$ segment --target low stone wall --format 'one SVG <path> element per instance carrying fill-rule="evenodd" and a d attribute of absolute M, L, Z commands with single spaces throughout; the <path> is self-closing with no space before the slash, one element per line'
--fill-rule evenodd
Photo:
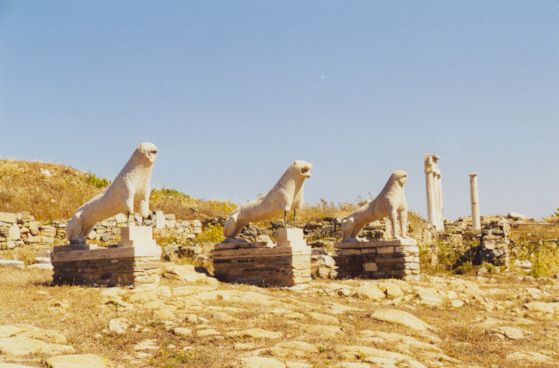
<path fill-rule="evenodd" d="M 98 223 L 89 235 L 87 240 L 105 245 L 117 243 L 120 239 L 120 229 L 131 224 L 149 226 L 153 226 L 155 237 L 160 238 L 172 238 L 178 241 L 187 241 L 193 239 L 202 232 L 202 223 L 198 220 L 177 220 L 174 214 L 165 214 L 161 211 L 153 211 L 146 220 L 137 215 L 128 217 L 121 214 Z M 0 250 L 11 249 L 26 245 L 34 245 L 51 246 L 55 244 L 65 244 L 67 240 L 66 230 L 67 220 L 57 220 L 49 224 L 36 221 L 29 212 L 15 213 L 0 212 Z"/>
<path fill-rule="evenodd" d="M 510 241 L 510 225 L 507 220 L 501 219 L 484 224 L 481 231 L 479 245 L 467 249 L 464 254 L 457 261 L 454 267 L 457 267 L 465 263 L 471 263 L 475 265 L 480 265 L 483 263 L 488 263 L 497 266 L 509 267 Z"/>
<path fill-rule="evenodd" d="M 38 244 L 53 244 L 57 235 L 57 229 L 54 225 L 46 224 L 36 221 L 32 215 L 28 212 L 18 213 L 12 213 L 0 212 L 0 250 L 9 249 L 13 249 L 20 246 Z"/>

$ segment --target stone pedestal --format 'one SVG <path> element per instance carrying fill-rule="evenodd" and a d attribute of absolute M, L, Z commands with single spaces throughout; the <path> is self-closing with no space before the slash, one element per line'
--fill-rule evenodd
<path fill-rule="evenodd" d="M 289 286 L 311 282 L 311 248 L 305 243 L 302 230 L 294 228 L 278 229 L 278 245 L 271 247 L 265 242 L 250 243 L 239 240 L 229 240 L 223 243 L 217 244 L 212 252 L 214 271 L 214 276 L 222 281 L 251 284 L 261 286 Z"/>
<path fill-rule="evenodd" d="M 364 278 L 371 279 L 390 278 L 417 279 L 420 273 L 419 256 L 419 249 L 415 240 L 411 239 L 407 240 L 391 240 L 353 241 L 338 243 L 336 246 L 336 254 L 335 258 L 338 269 L 338 277 L 343 278 Z"/>
<path fill-rule="evenodd" d="M 66 246 L 54 247 L 51 256 L 54 273 L 53 280 L 55 284 L 70 284 L 96 286 L 120 286 L 144 284 L 158 284 L 160 277 L 160 265 L 161 249 L 156 244 L 152 236 L 152 228 L 144 226 L 132 226 L 121 229 L 121 242 L 113 247 L 99 247 L 95 245 L 73 244 Z"/>

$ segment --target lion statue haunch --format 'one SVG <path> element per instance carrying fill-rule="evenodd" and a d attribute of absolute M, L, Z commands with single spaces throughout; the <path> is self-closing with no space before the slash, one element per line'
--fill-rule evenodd
<path fill-rule="evenodd" d="M 286 224 L 288 211 L 294 211 L 294 220 L 295 222 L 296 210 L 301 207 L 303 200 L 303 193 L 304 181 L 311 176 L 312 164 L 304 161 L 295 160 L 285 172 L 273 188 L 267 194 L 262 195 L 251 201 L 243 205 L 228 216 L 224 229 L 224 234 L 226 238 L 230 238 L 235 237 L 244 226 L 252 222 L 265 220 L 284 215 L 284 224 Z"/>
<path fill-rule="evenodd" d="M 409 239 L 407 235 L 407 204 L 404 191 L 404 186 L 407 181 L 407 172 L 399 170 L 392 173 L 388 181 L 380 193 L 374 200 L 370 201 L 356 210 L 351 214 L 342 220 L 341 227 L 342 241 L 357 240 L 357 236 L 364 226 L 371 222 L 382 219 L 388 216 L 391 222 L 393 239 Z"/>
<path fill-rule="evenodd" d="M 149 213 L 149 198 L 151 190 L 150 183 L 153 166 L 157 156 L 157 147 L 152 143 L 142 143 L 136 149 L 124 167 L 109 187 L 99 194 L 81 206 L 75 213 L 70 220 L 67 227 L 67 235 L 71 243 L 85 243 L 86 238 L 96 223 L 120 213 L 133 214 L 137 208 L 142 217 L 147 217 Z"/>

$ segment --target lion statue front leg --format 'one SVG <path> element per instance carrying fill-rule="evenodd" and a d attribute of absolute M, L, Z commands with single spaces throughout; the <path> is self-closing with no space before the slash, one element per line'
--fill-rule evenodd
<path fill-rule="evenodd" d="M 391 208 L 389 212 L 389 218 L 391 225 L 391 231 L 392 239 L 402 239 L 400 230 L 400 225 L 401 221 L 399 221 L 399 211 L 395 208 Z"/>

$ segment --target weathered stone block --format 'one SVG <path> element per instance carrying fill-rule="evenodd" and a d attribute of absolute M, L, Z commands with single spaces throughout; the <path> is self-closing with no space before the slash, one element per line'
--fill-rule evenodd
<path fill-rule="evenodd" d="M 264 242 L 253 243 L 243 242 L 232 242 L 218 244 L 212 252 L 214 271 L 214 276 L 220 280 L 228 282 L 244 283 L 262 286 L 289 286 L 311 282 L 311 246 L 301 245 L 298 236 L 285 232 L 281 241 L 295 246 L 282 246 L 270 247 Z"/>
<path fill-rule="evenodd" d="M 122 228 L 121 236 L 126 240 L 117 247 L 100 248 L 94 245 L 88 245 L 82 244 L 54 247 L 51 257 L 54 273 L 53 278 L 55 284 L 72 284 L 98 286 L 118 286 L 144 284 L 158 284 L 160 277 L 160 264 L 161 250 L 151 238 L 151 228 L 145 230 L 140 227 Z"/>
<path fill-rule="evenodd" d="M 16 223 L 17 221 L 17 214 L 13 213 L 4 212 L 0 212 L 0 221 L 6 223 Z"/>
<path fill-rule="evenodd" d="M 338 276 L 341 278 L 400 278 L 409 279 L 416 278 L 419 274 L 419 259 L 418 255 L 419 251 L 415 240 L 406 239 L 404 240 L 376 240 L 364 242 L 360 241 L 343 242 L 336 245 L 336 254 L 335 259 L 338 266 Z"/>

